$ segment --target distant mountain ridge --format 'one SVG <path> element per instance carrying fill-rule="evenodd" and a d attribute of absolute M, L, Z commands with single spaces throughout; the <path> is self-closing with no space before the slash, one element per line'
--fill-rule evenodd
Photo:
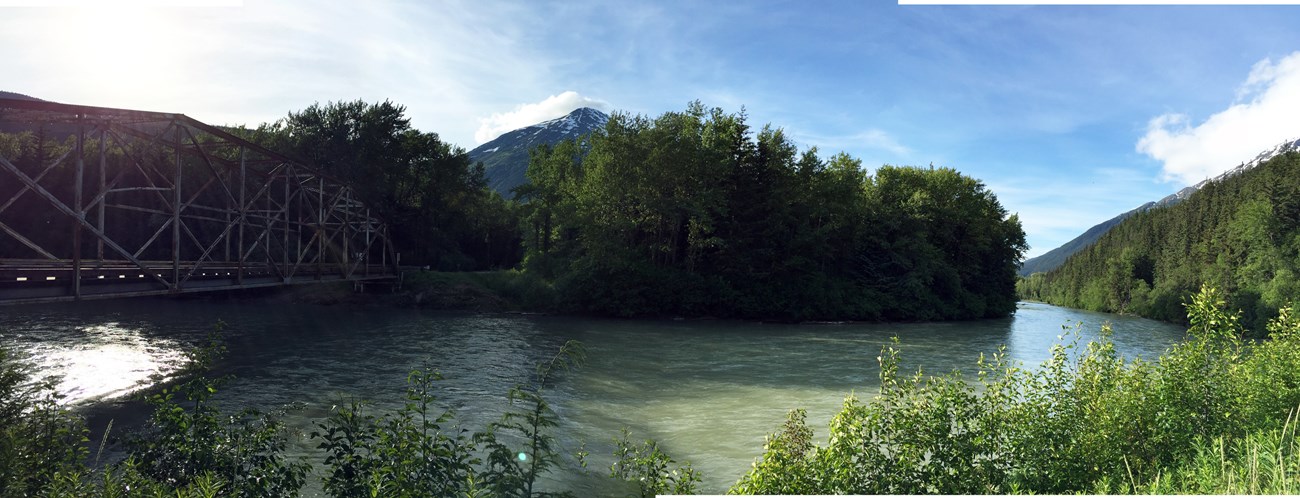
<path fill-rule="evenodd" d="M 1219 181 L 1237 175 L 1286 152 L 1300 150 L 1300 138 L 1285 141 L 1270 149 L 1260 152 L 1256 157 L 1212 178 L 1204 180 L 1192 186 L 1186 187 L 1157 201 L 1151 201 L 1090 228 L 1082 234 L 1059 247 L 1024 262 L 1017 274 L 1027 276 L 1035 273 L 1051 271 L 1062 264 L 1073 254 L 1090 246 L 1112 228 L 1133 215 L 1155 208 L 1171 206 L 1184 200 L 1210 182 Z"/>
<path fill-rule="evenodd" d="M 5 99 L 23 100 L 34 101 L 44 101 L 41 99 L 35 98 L 27 95 L 14 92 L 4 91 L 0 91 L 0 98 Z"/>
<path fill-rule="evenodd" d="M 512 189 L 527 182 L 526 173 L 529 160 L 529 151 L 541 144 L 552 145 L 562 141 L 582 136 L 603 128 L 610 118 L 607 114 L 592 108 L 584 107 L 574 110 L 565 116 L 511 131 L 479 146 L 469 152 L 471 161 L 484 162 L 487 185 L 508 199 L 513 196 Z"/>

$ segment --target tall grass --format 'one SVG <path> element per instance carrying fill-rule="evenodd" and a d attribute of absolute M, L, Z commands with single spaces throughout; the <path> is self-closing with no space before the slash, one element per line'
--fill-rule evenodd
<path fill-rule="evenodd" d="M 1099 494 L 1130 492 L 1141 494 L 1172 494 L 1179 493 L 1223 495 L 1258 494 L 1300 494 L 1300 447 L 1296 440 L 1296 419 L 1294 410 L 1280 428 L 1256 431 L 1234 439 L 1218 437 L 1210 441 L 1199 441 L 1194 445 L 1195 453 L 1188 461 L 1179 466 L 1158 474 L 1146 482 L 1133 482 L 1116 483 L 1108 479 L 1099 479 L 1092 491 Z"/>

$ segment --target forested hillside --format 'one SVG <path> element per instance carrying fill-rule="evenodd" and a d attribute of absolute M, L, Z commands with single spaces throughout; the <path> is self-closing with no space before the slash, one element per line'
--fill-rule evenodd
<path fill-rule="evenodd" d="M 677 314 L 794 320 L 809 319 L 953 319 L 1005 316 L 1015 309 L 1014 281 L 1026 241 L 1017 216 L 1010 216 L 984 184 L 946 168 L 881 167 L 870 176 L 859 161 L 842 153 L 823 160 L 815 149 L 802 152 L 777 128 L 751 133 L 743 114 L 729 114 L 694 103 L 684 112 L 670 112 L 653 119 L 618 114 L 586 141 L 572 140 L 534 151 L 527 174 L 531 184 L 524 192 L 525 270 L 554 280 L 564 308 L 620 315 Z"/>
<path fill-rule="evenodd" d="M 1094 243 L 1109 230 L 1127 218 L 1139 212 L 1155 207 L 1157 203 L 1149 202 L 1144 205 L 1098 224 L 1090 228 L 1082 234 L 1062 245 L 1039 256 L 1025 260 L 1017 274 L 1026 276 L 1055 269 L 1065 262 L 1070 256 L 1086 248 Z"/>
<path fill-rule="evenodd" d="M 1200 190 L 1179 204 L 1136 214 L 1110 230 L 1091 247 L 1074 255 L 1055 271 L 1031 275 L 1017 283 L 1019 294 L 1024 298 L 1091 310 L 1131 313 L 1171 321 L 1185 321 L 1184 302 L 1203 282 L 1226 291 L 1234 307 L 1244 310 L 1246 325 L 1257 331 L 1284 306 L 1300 297 L 1300 168 L 1300 153 L 1288 152 L 1249 170 L 1205 184 Z"/>

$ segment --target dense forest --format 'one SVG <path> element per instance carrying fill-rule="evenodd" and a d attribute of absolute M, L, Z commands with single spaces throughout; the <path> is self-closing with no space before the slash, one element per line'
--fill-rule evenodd
<path fill-rule="evenodd" d="M 1089 248 L 1074 255 L 1064 265 L 1051 272 L 1035 274 L 1018 281 L 1017 289 L 1021 297 L 1076 308 L 1133 314 L 1170 321 L 1184 321 L 1186 316 L 1182 305 L 1203 282 L 1225 291 L 1233 307 L 1243 310 L 1246 326 L 1257 332 L 1286 305 L 1300 294 L 1300 153 L 1282 154 L 1256 167 L 1218 181 L 1211 182 L 1179 204 L 1138 213 L 1113 228 Z"/>
<path fill-rule="evenodd" d="M 1007 315 L 1015 309 L 1014 273 L 1026 245 L 1018 217 L 1010 216 L 984 184 L 948 168 L 882 167 L 869 176 L 860 161 L 842 153 L 823 160 L 814 149 L 800 152 L 781 130 L 766 127 L 752 134 L 744 116 L 695 103 L 682 112 L 667 112 L 655 119 L 616 113 L 598 133 L 534 151 L 527 173 L 531 184 L 522 189 L 526 270 L 553 280 L 564 308 L 615 315 L 703 315 L 791 320 L 821 319 L 892 320 L 966 319 Z"/>

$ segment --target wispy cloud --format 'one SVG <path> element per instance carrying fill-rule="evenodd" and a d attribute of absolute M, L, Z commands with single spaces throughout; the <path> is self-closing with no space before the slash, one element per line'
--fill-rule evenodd
<path fill-rule="evenodd" d="M 1004 176 L 987 181 L 989 188 L 1009 212 L 1018 214 L 1031 246 L 1026 256 L 1033 257 L 1059 246 L 1079 235 L 1090 227 L 1147 202 L 1156 200 L 1167 194 L 1159 188 L 1148 170 L 1122 167 L 1101 167 L 1080 171 L 1067 175 Z"/>
<path fill-rule="evenodd" d="M 906 156 L 910 154 L 911 150 L 897 141 L 897 140 L 885 131 L 877 129 L 871 129 L 853 136 L 852 140 L 866 147 L 883 150 L 897 156 Z"/>
<path fill-rule="evenodd" d="M 873 160 L 873 156 L 887 155 L 889 161 L 898 161 L 907 159 L 913 154 L 912 149 L 904 145 L 890 133 L 878 128 L 869 128 L 858 132 L 839 135 L 820 135 L 795 131 L 790 132 L 793 139 L 802 145 L 818 147 L 824 157 L 843 151 L 867 161 Z M 872 161 L 865 164 L 874 164 Z"/>
<path fill-rule="evenodd" d="M 480 126 L 475 135 L 475 140 L 480 144 L 487 142 L 507 132 L 543 121 L 563 116 L 576 109 L 583 107 L 590 107 L 605 111 L 610 111 L 610 104 L 605 101 L 584 96 L 574 91 L 566 91 L 556 95 L 552 95 L 538 103 L 519 104 L 513 111 L 502 113 L 493 113 L 489 118 L 480 118 Z"/>
<path fill-rule="evenodd" d="M 1300 136 L 1300 126 L 1295 119 L 1300 107 L 1300 52 L 1295 52 L 1276 62 L 1266 59 L 1255 64 L 1245 81 L 1238 89 L 1236 102 L 1226 109 L 1211 116 L 1202 123 L 1194 125 L 1191 117 L 1178 113 L 1165 114 L 1151 119 L 1146 133 L 1137 144 L 1137 151 L 1163 162 L 1162 179 L 1187 184 L 1195 183 L 1236 166 L 1261 151 L 1288 139 Z"/>

